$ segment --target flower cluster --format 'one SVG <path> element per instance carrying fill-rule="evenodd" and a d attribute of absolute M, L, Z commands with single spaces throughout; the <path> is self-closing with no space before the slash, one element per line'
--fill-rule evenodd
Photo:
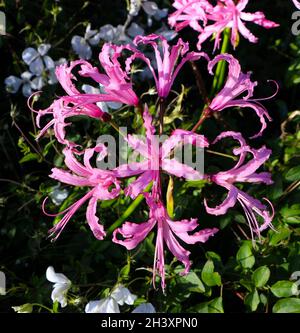
<path fill-rule="evenodd" d="M 118 283 L 111 291 L 109 295 L 99 300 L 89 301 L 85 307 L 85 313 L 120 313 L 120 306 L 126 305 L 134 305 L 137 296 L 131 293 L 129 289 Z M 53 290 L 51 296 L 53 303 L 58 302 L 62 308 L 66 307 L 70 303 L 77 304 L 82 302 L 82 299 L 78 298 L 73 299 L 67 294 L 72 286 L 72 282 L 62 273 L 57 273 L 52 266 L 49 266 L 46 271 L 46 279 L 53 284 Z M 155 313 L 156 311 L 154 307 L 151 303 L 140 303 L 131 313 Z M 32 313 L 34 304 L 27 303 L 22 305 L 12 307 L 15 312 L 20 313 Z"/>
<path fill-rule="evenodd" d="M 37 49 L 29 47 L 24 50 L 22 54 L 22 59 L 27 66 L 28 66 L 28 70 L 24 72 L 20 75 L 20 78 L 13 75 L 8 76 L 4 81 L 7 91 L 11 93 L 17 93 L 21 87 L 22 93 L 25 97 L 28 97 L 35 91 L 41 90 L 47 83 L 51 85 L 57 83 L 55 72 L 55 67 L 59 65 L 67 62 L 66 59 L 62 58 L 57 61 L 53 61 L 53 60 L 48 54 L 49 49 L 50 51 L 51 45 L 49 44 L 40 44 Z"/>
<path fill-rule="evenodd" d="M 99 241 L 105 238 L 106 232 L 97 215 L 97 206 L 100 201 L 111 200 L 123 194 L 133 199 L 140 195 L 144 196 L 149 212 L 147 221 L 139 224 L 127 221 L 113 232 L 113 241 L 131 250 L 135 248 L 146 238 L 148 234 L 156 229 L 156 242 L 153 269 L 153 283 L 157 274 L 160 276 L 162 288 L 166 287 L 165 270 L 165 247 L 184 265 L 183 274 L 188 274 L 191 264 L 189 257 L 190 253 L 183 245 L 188 244 L 204 243 L 218 232 L 217 228 L 200 229 L 196 218 L 175 220 L 169 214 L 163 198 L 163 174 L 186 180 L 204 180 L 222 187 L 228 191 L 228 195 L 219 206 L 212 208 L 208 200 L 204 198 L 204 205 L 208 214 L 223 215 L 238 202 L 243 208 L 253 238 L 267 228 L 272 227 L 273 211 L 272 203 L 264 199 L 271 207 L 271 212 L 265 204 L 240 189 L 238 183 L 255 183 L 273 184 L 269 173 L 256 171 L 269 159 L 271 151 L 264 146 L 257 149 L 250 146 L 239 132 L 227 131 L 220 134 L 211 143 L 204 135 L 196 133 L 197 125 L 193 130 L 175 129 L 169 137 L 162 142 L 156 135 L 155 119 L 158 119 L 159 137 L 164 133 L 164 110 L 175 80 L 185 63 L 197 61 L 201 59 L 208 62 L 208 70 L 212 75 L 215 65 L 222 61 L 228 64 L 228 76 L 219 92 L 206 105 L 201 120 L 230 108 L 250 108 L 256 113 L 261 125 L 260 129 L 252 138 L 261 136 L 271 118 L 266 108 L 261 104 L 261 100 L 253 97 L 257 82 L 251 80 L 251 73 L 243 73 L 239 62 L 232 55 L 225 53 L 210 59 L 206 53 L 191 51 L 188 43 L 179 38 L 175 45 L 171 45 L 165 37 L 153 34 L 146 36 L 136 36 L 132 44 L 118 45 L 105 42 L 99 55 L 101 69 L 95 67 L 85 60 L 80 60 L 58 66 L 55 71 L 57 79 L 66 94 L 57 98 L 47 109 L 37 111 L 37 124 L 40 128 L 41 117 L 50 116 L 48 123 L 42 128 L 39 137 L 44 136 L 52 126 L 57 141 L 64 146 L 63 152 L 66 169 L 53 168 L 50 177 L 68 185 L 86 188 L 86 192 L 81 198 L 59 214 L 63 215 L 60 221 L 50 230 L 50 234 L 56 239 L 79 208 L 87 203 L 86 219 L 93 234 Z M 124 163 L 106 170 L 93 166 L 92 158 L 96 152 L 100 161 L 105 159 L 108 154 L 107 147 L 100 143 L 91 148 L 85 148 L 78 143 L 70 141 L 65 128 L 71 124 L 74 116 L 89 117 L 112 124 L 112 117 L 104 106 L 114 102 L 116 108 L 121 106 L 134 107 L 142 113 L 144 128 L 146 134 L 143 140 L 133 135 L 124 135 L 125 140 L 130 148 L 142 158 L 136 161 Z M 276 25 L 265 19 L 262 13 L 247 14 L 242 12 L 248 1 L 221 0 L 215 8 L 207 0 L 199 1 L 177 0 L 174 4 L 178 11 L 170 16 L 170 22 L 176 25 L 179 20 L 178 31 L 188 24 L 200 32 L 199 46 L 212 33 L 216 33 L 216 47 L 219 43 L 220 33 L 227 27 L 232 27 L 232 43 L 236 45 L 238 29 L 253 42 L 252 36 L 246 29 L 241 20 L 249 20 L 269 28 Z M 187 145 L 197 150 L 204 150 L 225 138 L 233 138 L 240 145 L 231 151 L 238 161 L 230 170 L 225 170 L 212 174 L 206 174 L 176 159 L 175 154 L 176 149 Z M 160 107 L 154 112 L 150 112 L 147 105 L 143 101 L 143 94 L 138 94 L 132 80 L 131 73 L 134 61 L 141 61 L 146 64 L 154 79 Z M 86 312 L 94 312 L 99 308 L 108 307 L 116 309 L 118 305 L 118 296 L 114 293 L 105 300 L 88 304 Z M 79 91 L 74 82 L 79 82 L 86 77 L 101 87 L 95 91 L 89 86 Z M 145 50 L 149 45 L 154 54 L 149 57 Z M 206 23 L 213 19 L 216 23 L 211 26 Z M 205 27 L 199 26 L 199 20 L 205 23 Z M 69 283 L 63 278 L 64 288 Z M 128 185 L 127 179 L 135 177 Z M 90 38 L 94 38 L 96 34 L 91 34 Z M 146 7 L 147 2 L 141 4 Z"/>
<path fill-rule="evenodd" d="M 244 11 L 244 10 L 250 0 L 219 0 L 215 6 L 209 0 L 174 0 L 173 7 L 177 10 L 169 16 L 169 24 L 178 31 L 190 25 L 190 27 L 199 33 L 197 46 L 200 51 L 203 43 L 213 35 L 215 39 L 214 49 L 220 48 L 221 34 L 226 29 L 231 29 L 231 42 L 234 48 L 239 44 L 239 34 L 253 43 L 258 42 L 258 38 L 252 34 L 246 26 L 244 22 L 252 22 L 267 29 L 278 27 L 278 24 L 265 18 L 265 15 L 261 12 L 249 13 Z"/>

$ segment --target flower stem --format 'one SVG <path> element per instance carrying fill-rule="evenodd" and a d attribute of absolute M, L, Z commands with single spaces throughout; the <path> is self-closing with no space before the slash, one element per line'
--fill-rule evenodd
<path fill-rule="evenodd" d="M 224 157 L 229 158 L 235 161 L 237 161 L 237 158 L 238 157 L 234 156 L 227 154 L 211 150 L 207 149 L 206 152 L 212 154 Z"/>
<path fill-rule="evenodd" d="M 194 132 L 200 127 L 201 127 L 201 126 L 205 120 L 211 116 L 211 109 L 208 107 L 206 107 L 203 111 L 199 120 L 196 124 L 192 129 L 191 131 Z"/>
<path fill-rule="evenodd" d="M 213 97 L 222 86 L 224 82 L 225 73 L 226 69 L 226 63 L 224 60 L 219 62 L 218 63 L 213 82 L 211 93 L 211 97 Z M 224 54 L 228 51 L 230 36 L 230 30 L 226 29 L 223 34 L 223 38 L 221 50 L 220 54 Z"/>
<path fill-rule="evenodd" d="M 161 136 L 163 134 L 164 124 L 164 116 L 166 108 L 165 102 L 164 98 L 161 98 L 159 102 L 160 107 L 159 108 L 159 135 Z"/>
<path fill-rule="evenodd" d="M 127 218 L 133 214 L 133 213 L 141 203 L 144 199 L 144 195 L 142 194 L 140 194 L 137 198 L 133 200 L 133 201 L 120 217 L 107 229 L 107 236 L 112 234 L 115 229 L 122 225 L 122 224 Z M 150 183 L 146 188 L 144 191 L 144 192 L 148 192 L 150 191 L 152 187 L 152 183 Z"/>
<path fill-rule="evenodd" d="M 206 104 L 209 104 L 210 102 L 206 88 L 204 82 L 203 78 L 199 69 L 197 65 L 194 61 L 190 61 L 189 63 L 193 71 L 196 81 L 196 82 L 199 92 Z"/>

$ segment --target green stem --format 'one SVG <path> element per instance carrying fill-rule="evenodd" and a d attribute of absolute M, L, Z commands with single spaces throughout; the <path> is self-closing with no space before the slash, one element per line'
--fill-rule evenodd
<path fill-rule="evenodd" d="M 235 161 L 238 159 L 236 158 L 238 157 L 227 154 L 211 150 L 206 150 L 206 152 L 212 154 L 224 157 L 229 158 Z"/>
<path fill-rule="evenodd" d="M 222 61 L 218 62 L 217 67 L 214 78 L 211 93 L 211 97 L 213 97 L 216 93 L 222 86 L 224 82 L 225 75 L 226 69 L 226 61 Z M 230 38 L 230 30 L 226 29 L 223 34 L 223 38 L 220 55 L 221 54 L 225 54 L 228 50 Z"/>
<path fill-rule="evenodd" d="M 122 225 L 125 220 L 130 216 L 131 216 L 144 199 L 144 195 L 142 194 L 140 194 L 129 206 L 119 218 L 107 229 L 107 234 L 108 236 L 112 234 L 115 229 Z M 150 183 L 146 188 L 144 192 L 148 192 L 150 191 L 152 187 L 152 183 Z"/>

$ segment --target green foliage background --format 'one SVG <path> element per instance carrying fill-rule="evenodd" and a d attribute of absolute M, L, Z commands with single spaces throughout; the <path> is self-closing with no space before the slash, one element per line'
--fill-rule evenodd
<path fill-rule="evenodd" d="M 256 96 L 268 96 L 272 94 L 272 84 L 266 83 L 268 79 L 276 80 L 280 86 L 280 92 L 274 99 L 265 102 L 273 120 L 263 138 L 252 143 L 256 147 L 265 144 L 274 151 L 266 167 L 273 173 L 274 186 L 244 186 L 248 192 L 258 198 L 268 197 L 273 203 L 276 211 L 274 222 L 275 230 L 264 232 L 261 241 L 252 244 L 243 213 L 238 205 L 223 217 L 208 216 L 203 209 L 203 194 L 216 201 L 220 200 L 222 192 L 203 183 L 184 183 L 177 180 L 174 185 L 175 218 L 198 217 L 202 227 L 220 226 L 220 232 L 205 245 L 191 247 L 193 266 L 190 274 L 186 277 L 179 276 L 180 265 L 168 255 L 166 296 L 151 286 L 151 271 L 154 249 L 154 233 L 137 249 L 130 252 L 108 240 L 97 241 L 86 228 L 84 209 L 78 212 L 57 242 L 51 243 L 46 234 L 54 220 L 43 215 L 40 208 L 43 198 L 49 194 L 56 183 L 47 177 L 52 166 L 62 166 L 61 147 L 50 137 L 35 143 L 36 128 L 23 96 L 6 94 L 3 83 L 4 78 L 11 74 L 18 75 L 25 69 L 21 55 L 26 46 L 35 46 L 45 41 L 52 44 L 51 55 L 55 58 L 64 57 L 70 60 L 76 58 L 70 48 L 71 37 L 77 33 L 82 35 L 88 21 L 96 28 L 106 24 L 122 24 L 126 18 L 126 1 L 76 1 L 72 0 L 52 1 L 10 1 L 0 1 L 0 10 L 5 11 L 7 18 L 7 36 L 0 36 L 0 148 L 0 190 L 0 269 L 6 274 L 8 286 L 7 296 L 0 296 L 0 312 L 12 311 L 11 306 L 34 303 L 34 311 L 61 311 L 50 299 L 51 285 L 45 278 L 46 268 L 51 265 L 71 279 L 74 285 L 69 296 L 71 303 L 63 312 L 82 312 L 87 301 L 103 297 L 119 281 L 139 296 L 137 303 L 147 300 L 160 312 L 300 312 L 300 301 L 296 282 L 290 276 L 300 270 L 300 195 L 299 191 L 300 173 L 300 135 L 299 128 L 300 38 L 291 34 L 291 13 L 296 10 L 289 1 L 275 0 L 253 1 L 249 9 L 265 11 L 267 17 L 279 23 L 281 28 L 268 31 L 258 27 L 251 27 L 259 37 L 259 43 L 255 45 L 242 40 L 236 51 L 229 50 L 240 60 L 243 69 L 253 71 L 254 78 L 260 82 Z M 200 99 L 190 67 L 186 66 L 175 87 L 181 95 L 170 108 L 170 123 L 167 128 L 195 125 L 200 113 Z M 255 115 L 234 110 L 224 113 L 219 121 L 210 118 L 201 129 L 211 139 L 219 132 L 230 128 L 242 132 L 247 138 L 259 128 Z M 92 144 L 101 133 L 110 133 L 112 128 L 92 120 L 78 121 L 71 135 L 87 144 Z M 130 203 L 129 198 L 121 198 L 100 204 L 99 213 L 102 222 L 107 228 L 124 213 Z M 128 109 L 116 121 L 134 131 L 141 129 L 141 120 L 135 110 Z M 39 107 L 46 107 L 60 91 L 58 86 L 49 86 L 45 89 Z M 211 171 L 231 164 L 229 160 L 218 157 L 206 156 L 206 165 Z M 130 221 L 144 221 L 147 207 L 142 203 L 130 217 Z M 69 188 L 70 194 L 59 209 L 63 210 L 83 191 Z M 181 36 L 195 46 L 196 35 L 188 29 Z M 209 90 L 212 80 L 203 66 L 205 83 Z M 150 87 L 141 82 L 135 89 L 142 91 Z M 58 207 L 49 205 L 48 209 L 55 212 Z M 170 8 L 168 1 L 158 1 L 162 4 Z M 124 312 L 132 310 L 123 306 Z"/>

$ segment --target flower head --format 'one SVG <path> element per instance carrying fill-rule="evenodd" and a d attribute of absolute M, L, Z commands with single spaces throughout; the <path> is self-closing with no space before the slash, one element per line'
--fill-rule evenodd
<path fill-rule="evenodd" d="M 169 16 L 169 24 L 179 30 L 188 25 L 199 32 L 198 41 L 198 49 L 201 49 L 203 43 L 214 34 L 215 42 L 214 49 L 219 48 L 220 46 L 221 34 L 227 28 L 231 30 L 231 42 L 234 48 L 236 47 L 239 41 L 239 33 L 251 42 L 255 43 L 259 40 L 249 31 L 244 22 L 252 22 L 267 29 L 274 28 L 280 26 L 276 23 L 266 19 L 264 13 L 260 12 L 250 13 L 244 11 L 244 10 L 250 0 L 241 0 L 237 1 L 231 0 L 219 0 L 216 6 L 212 6 L 207 0 L 176 0 L 173 5 L 178 10 Z M 210 24 L 207 22 L 213 22 Z"/>
<path fill-rule="evenodd" d="M 56 273 L 53 267 L 49 265 L 46 272 L 46 276 L 47 280 L 53 283 L 54 283 L 53 290 L 51 296 L 52 301 L 54 302 L 58 301 L 61 305 L 61 307 L 66 307 L 67 305 L 67 293 L 71 286 L 71 282 L 64 274 L 60 273 Z"/>
<path fill-rule="evenodd" d="M 229 64 L 228 76 L 223 88 L 212 101 L 209 106 L 210 111 L 216 111 L 218 112 L 231 107 L 250 108 L 255 111 L 261 123 L 261 128 L 259 132 L 252 137 L 252 139 L 262 135 L 263 132 L 267 126 L 266 119 L 270 121 L 272 120 L 267 110 L 260 102 L 262 99 L 253 99 L 254 88 L 258 85 L 256 81 L 251 82 L 251 72 L 245 73 L 241 72 L 241 67 L 237 59 L 235 59 L 231 54 L 223 54 L 217 56 L 208 64 L 208 68 L 211 74 L 213 74 L 213 67 L 220 61 L 226 60 Z M 272 96 L 264 99 L 268 99 L 274 97 Z"/>
<path fill-rule="evenodd" d="M 154 307 L 151 303 L 142 303 L 133 310 L 132 313 L 156 313 L 156 311 Z"/>
<path fill-rule="evenodd" d="M 129 250 L 133 249 L 144 240 L 154 227 L 157 226 L 157 230 L 155 254 L 153 272 L 153 283 L 155 283 L 156 272 L 158 272 L 161 278 L 161 283 L 163 290 L 165 287 L 165 271 L 164 248 L 164 242 L 176 258 L 183 263 L 185 268 L 182 274 L 188 274 L 190 267 L 189 252 L 180 245 L 178 239 L 187 244 L 194 244 L 198 242 L 205 243 L 209 237 L 214 235 L 219 230 L 215 228 L 211 229 L 206 229 L 190 234 L 193 231 L 198 227 L 197 219 L 174 221 L 170 218 L 162 202 L 158 199 L 153 197 L 153 195 L 148 193 L 144 193 L 149 209 L 149 219 L 145 222 L 137 224 L 129 222 L 125 222 L 122 227 L 115 230 L 113 236 L 113 241 L 124 246 Z M 119 238 L 121 235 L 122 239 Z"/>
<path fill-rule="evenodd" d="M 58 168 L 53 168 L 50 177 L 63 183 L 75 186 L 87 187 L 91 189 L 83 197 L 59 214 L 65 214 L 61 220 L 50 231 L 51 235 L 56 234 L 55 239 L 57 239 L 64 228 L 77 210 L 87 201 L 89 201 L 86 213 L 86 218 L 90 228 L 96 238 L 102 240 L 105 235 L 104 227 L 98 223 L 99 219 L 96 215 L 97 204 L 98 200 L 109 200 L 114 198 L 119 195 L 120 189 L 119 183 L 112 171 L 98 169 L 91 167 L 90 160 L 96 151 L 101 155 L 97 158 L 103 159 L 107 154 L 106 147 L 100 144 L 93 148 L 89 148 L 85 150 L 83 156 L 84 164 L 81 164 L 76 158 L 71 149 L 67 148 L 64 150 L 65 162 L 70 171 L 66 171 Z"/>
<path fill-rule="evenodd" d="M 155 66 L 151 63 L 150 59 L 145 56 L 142 52 L 136 51 L 127 61 L 127 69 L 135 58 L 139 58 L 145 62 L 149 68 L 154 78 L 159 98 L 160 97 L 165 98 L 168 96 L 175 79 L 184 64 L 188 61 L 192 61 L 200 59 L 202 57 L 208 58 L 205 53 L 193 52 L 189 52 L 189 44 L 184 42 L 180 38 L 175 46 L 170 46 L 166 38 L 160 35 L 153 34 L 146 36 L 139 36 L 135 37 L 134 42 L 135 45 L 143 44 L 152 46 L 155 54 L 156 63 Z M 155 68 L 157 68 L 157 72 L 156 74 Z"/>
<path fill-rule="evenodd" d="M 89 60 L 92 56 L 92 51 L 91 46 L 95 46 L 95 45 L 99 44 L 101 36 L 99 31 L 97 30 L 91 30 L 91 26 L 89 23 L 86 28 L 85 34 L 84 37 L 83 37 L 76 35 L 72 37 L 71 44 L 74 51 L 81 59 Z"/>
<path fill-rule="evenodd" d="M 144 121 L 144 126 L 146 130 L 146 142 L 139 139 L 134 136 L 129 135 L 125 138 L 131 148 L 132 148 L 142 156 L 144 160 L 140 162 L 134 162 L 127 164 L 122 164 L 114 170 L 116 176 L 120 178 L 135 176 L 139 177 L 125 189 L 125 194 L 129 195 L 133 198 L 142 193 L 149 183 L 157 178 L 158 173 L 161 171 L 174 175 L 181 178 L 192 180 L 202 179 L 203 175 L 201 173 L 190 166 L 180 162 L 174 157 L 170 158 L 171 152 L 178 146 L 185 143 L 193 145 L 200 148 L 208 147 L 208 141 L 203 135 L 199 135 L 192 132 L 178 129 L 173 132 L 171 136 L 164 141 L 160 147 L 158 138 L 155 135 L 155 129 L 152 123 L 152 117 L 149 112 L 146 105 L 143 115 Z"/>
<path fill-rule="evenodd" d="M 135 300 L 136 300 L 137 296 L 131 293 L 128 289 L 121 285 L 118 285 L 111 293 L 109 296 L 98 301 L 91 301 L 86 305 L 85 310 L 86 313 L 120 313 L 119 305 L 124 305 L 125 303 L 129 305 L 133 305 Z"/>
<path fill-rule="evenodd" d="M 55 68 L 55 64 L 51 57 L 50 58 L 47 54 L 52 45 L 49 44 L 40 44 L 37 49 L 30 47 L 25 49 L 22 54 L 22 58 L 23 60 L 29 67 L 30 72 L 34 74 L 35 75 L 40 76 L 46 68 L 46 70 L 51 70 Z"/>
<path fill-rule="evenodd" d="M 75 145 L 65 138 L 65 127 L 70 124 L 64 121 L 70 117 L 82 115 L 106 121 L 111 117 L 105 112 L 99 108 L 99 102 L 111 102 L 124 103 L 128 105 L 138 105 L 138 98 L 132 89 L 132 85 L 125 71 L 123 71 L 118 60 L 121 54 L 122 50 L 130 48 L 129 46 L 119 46 L 108 44 L 104 44 L 102 51 L 99 56 L 101 64 L 106 74 L 100 74 L 97 68 L 93 66 L 85 60 L 72 61 L 70 65 L 62 64 L 56 68 L 56 75 L 59 82 L 67 94 L 54 101 L 47 109 L 38 111 L 37 122 L 38 127 L 40 127 L 40 118 L 46 115 L 52 115 L 53 119 L 42 129 L 38 137 L 41 137 L 52 125 L 54 128 L 54 132 L 57 139 L 60 143 L 65 144 L 71 147 Z M 72 72 L 76 66 L 80 66 L 79 75 L 83 77 L 89 77 L 102 86 L 103 93 L 95 94 L 86 94 L 79 91 L 74 83 L 75 77 Z"/>
<path fill-rule="evenodd" d="M 226 213 L 228 209 L 234 206 L 237 201 L 241 204 L 248 222 L 252 237 L 253 238 L 254 233 L 260 236 L 260 232 L 271 226 L 274 213 L 270 214 L 266 206 L 256 199 L 236 187 L 234 183 L 263 183 L 269 185 L 273 183 L 271 179 L 271 174 L 267 172 L 256 172 L 268 159 L 272 151 L 264 146 L 259 149 L 250 148 L 245 142 L 241 134 L 234 132 L 224 132 L 218 136 L 213 143 L 227 137 L 232 137 L 240 142 L 241 147 L 233 150 L 234 155 L 239 155 L 239 161 L 233 168 L 227 171 L 222 171 L 210 176 L 210 180 L 218 185 L 228 189 L 228 194 L 226 198 L 221 204 L 214 208 L 209 207 L 206 200 L 204 202 L 207 213 L 215 215 L 222 215 Z M 245 161 L 247 154 L 252 154 L 252 159 L 245 163 Z M 263 222 L 260 226 L 256 217 L 257 215 L 261 217 Z M 266 200 L 270 205 L 273 211 L 273 205 L 266 199 Z"/>

